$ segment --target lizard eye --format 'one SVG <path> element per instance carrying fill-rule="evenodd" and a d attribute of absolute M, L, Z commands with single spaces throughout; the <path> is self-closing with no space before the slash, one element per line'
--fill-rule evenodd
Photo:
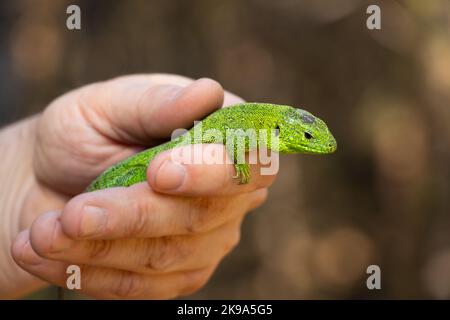
<path fill-rule="evenodd" d="M 280 133 L 280 128 L 278 124 L 275 129 L 275 136 L 278 137 Z"/>
<path fill-rule="evenodd" d="M 304 134 L 305 138 L 309 140 L 310 138 L 311 140 L 312 136 L 310 133 L 306 132 Z"/>

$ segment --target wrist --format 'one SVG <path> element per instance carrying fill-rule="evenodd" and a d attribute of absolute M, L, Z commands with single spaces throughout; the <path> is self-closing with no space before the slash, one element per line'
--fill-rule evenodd
<path fill-rule="evenodd" d="M 67 196 L 62 195 L 40 182 L 37 178 L 33 163 L 37 141 L 37 131 L 42 116 L 38 114 L 2 129 L 0 133 L 0 151 L 3 155 L 3 161 L 0 167 L 0 174 L 3 179 L 0 189 L 0 297 L 12 298 L 22 296 L 45 285 L 45 283 L 20 268 L 12 259 L 10 251 L 12 243 L 19 232 L 30 227 L 37 216 L 50 210 L 61 210 L 68 199 Z"/>
<path fill-rule="evenodd" d="M 0 151 L 3 155 L 3 160 L 0 169 L 3 178 L 3 182 L 0 186 L 0 204 L 1 214 L 0 218 L 2 222 L 9 221 L 1 224 L 2 231 L 10 234 L 14 236 L 21 230 L 21 214 L 27 195 L 32 188 L 36 181 L 32 166 L 34 145 L 35 145 L 36 129 L 39 116 L 33 116 L 2 129 L 0 132 Z"/>
<path fill-rule="evenodd" d="M 10 248 L 14 239 L 21 229 L 28 227 L 24 224 L 23 215 L 27 199 L 30 193 L 36 186 L 36 181 L 32 166 L 33 156 L 33 151 L 35 143 L 36 131 L 39 115 L 37 115 L 4 128 L 0 132 L 0 151 L 3 157 L 0 169 L 0 173 L 2 177 L 2 184 L 0 184 L 0 290 L 0 296 L 14 297 L 27 291 L 26 288 L 36 286 L 38 282 L 35 278 L 19 268 L 12 259 L 10 253 Z"/>

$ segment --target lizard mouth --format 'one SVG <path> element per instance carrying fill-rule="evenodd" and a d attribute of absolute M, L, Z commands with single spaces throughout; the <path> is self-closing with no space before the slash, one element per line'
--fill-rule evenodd
<path fill-rule="evenodd" d="M 322 146 L 311 148 L 311 153 L 320 154 L 330 154 L 335 152 L 337 148 L 337 144 L 335 140 L 334 139 L 330 139 L 328 143 Z"/>
<path fill-rule="evenodd" d="M 295 145 L 291 146 L 292 153 L 316 154 L 330 154 L 335 152 L 337 148 L 337 144 L 335 139 L 332 136 L 327 143 L 322 145 L 316 144 L 318 145 L 312 145 L 302 146 L 300 147 Z"/>
<path fill-rule="evenodd" d="M 325 143 L 318 145 L 312 147 L 311 149 L 312 153 L 323 154 L 328 154 L 333 153 L 336 151 L 337 147 L 337 143 L 334 137 L 333 136 L 329 136 L 328 141 Z"/>
<path fill-rule="evenodd" d="M 334 152 L 336 150 L 331 147 L 327 147 L 325 148 L 312 148 L 305 152 L 303 153 L 310 154 L 329 154 Z"/>

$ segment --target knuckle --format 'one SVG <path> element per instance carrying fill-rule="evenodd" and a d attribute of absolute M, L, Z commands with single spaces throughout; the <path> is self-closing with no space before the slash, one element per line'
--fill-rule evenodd
<path fill-rule="evenodd" d="M 150 226 L 150 214 L 153 210 L 153 206 L 151 202 L 146 200 L 141 200 L 143 201 L 138 201 L 137 206 L 134 211 L 135 213 L 135 217 L 129 224 L 125 231 L 125 236 L 131 236 L 144 235 L 148 233 L 148 229 Z"/>
<path fill-rule="evenodd" d="M 157 239 L 152 239 L 151 241 L 147 241 L 148 244 L 146 249 L 147 253 L 144 262 L 144 266 L 146 270 L 157 271 L 165 270 L 169 269 L 185 258 L 188 254 L 188 250 L 186 250 L 182 240 L 176 237 L 168 238 L 170 237 L 162 237 Z"/>
<path fill-rule="evenodd" d="M 115 297 L 122 298 L 133 298 L 141 296 L 142 292 L 142 288 L 141 283 L 138 278 L 138 275 L 132 272 L 128 271 L 120 271 L 119 278 L 116 284 L 112 288 L 112 293 Z"/>
<path fill-rule="evenodd" d="M 187 231 L 190 233 L 198 233 L 204 231 L 206 226 L 208 222 L 208 213 L 210 210 L 212 205 L 208 198 L 192 198 L 188 203 L 188 213 L 187 218 L 188 216 Z"/>
<path fill-rule="evenodd" d="M 88 241 L 87 244 L 89 246 L 88 250 L 90 259 L 97 259 L 95 260 L 103 259 L 109 255 L 111 253 L 112 247 L 113 242 L 109 240 L 97 240 L 93 241 Z"/>
<path fill-rule="evenodd" d="M 186 230 L 187 228 L 188 233 L 200 233 L 208 230 L 213 222 L 226 208 L 228 204 L 223 199 L 215 198 L 207 197 L 209 198 L 193 198 L 188 201 L 188 215 L 187 213 L 188 220 Z"/>

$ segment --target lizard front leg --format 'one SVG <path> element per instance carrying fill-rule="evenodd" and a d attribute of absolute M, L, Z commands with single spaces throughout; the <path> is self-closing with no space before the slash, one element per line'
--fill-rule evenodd
<path fill-rule="evenodd" d="M 236 139 L 235 141 L 235 136 L 232 136 L 231 140 L 227 140 L 226 147 L 227 152 L 229 156 L 233 161 L 236 173 L 232 178 L 237 179 L 239 184 L 246 184 L 250 182 L 251 175 L 250 172 L 250 167 L 246 160 L 246 153 L 249 149 L 249 142 L 245 139 Z"/>
<path fill-rule="evenodd" d="M 240 164 L 238 163 L 234 165 L 236 171 L 236 175 L 235 175 L 232 177 L 239 180 L 239 184 L 245 184 L 249 183 L 251 175 L 250 174 L 250 169 L 249 164 L 245 163 Z"/>
<path fill-rule="evenodd" d="M 234 133 L 234 135 L 227 135 L 227 139 L 225 145 L 227 151 L 230 159 L 233 159 L 234 169 L 236 170 L 236 174 L 232 177 L 235 179 L 238 179 L 239 184 L 246 184 L 250 182 L 251 175 L 250 172 L 250 165 L 246 161 L 246 154 L 249 150 L 257 147 L 256 137 L 247 137 L 245 133 L 241 130 Z"/>

